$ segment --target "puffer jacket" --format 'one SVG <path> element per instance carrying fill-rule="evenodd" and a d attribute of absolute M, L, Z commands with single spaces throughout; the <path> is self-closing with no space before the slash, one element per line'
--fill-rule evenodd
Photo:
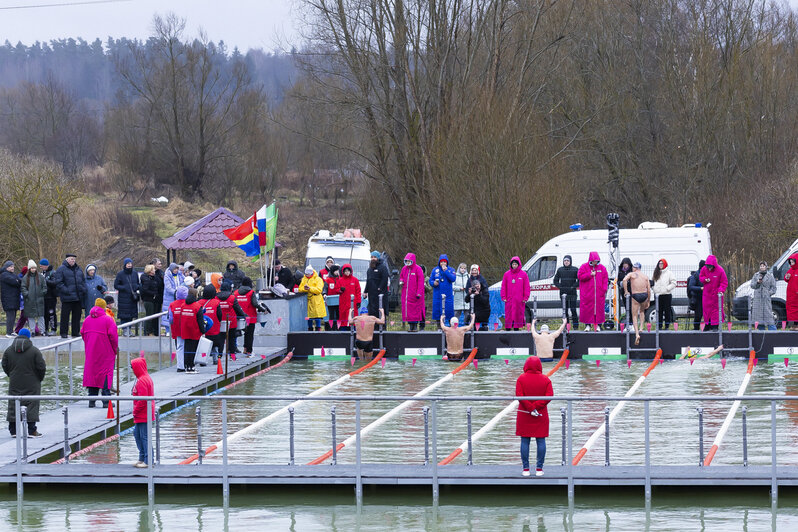
<path fill-rule="evenodd" d="M 62 264 L 57 270 L 55 275 L 55 279 L 58 295 L 62 302 L 83 302 L 86 296 L 87 288 L 83 271 L 77 263 L 71 267 L 65 259 Z"/>
<path fill-rule="evenodd" d="M 25 315 L 29 318 L 38 318 L 44 316 L 44 303 L 47 286 L 44 275 L 38 272 L 31 276 L 30 269 L 22 279 L 21 289 L 24 300 Z"/>
<path fill-rule="evenodd" d="M 6 269 L 14 263 L 8 260 L 3 266 L 2 274 L 0 272 L 0 300 L 4 311 L 12 311 L 20 309 L 21 279 L 14 273 L 10 272 Z"/>
<path fill-rule="evenodd" d="M 654 282 L 653 291 L 655 295 L 664 295 L 671 294 L 676 287 L 677 283 L 676 278 L 668 266 L 661 270 L 659 279 Z"/>
<path fill-rule="evenodd" d="M 223 278 L 230 281 L 233 285 L 233 289 L 240 287 L 242 282 L 246 276 L 244 272 L 240 270 L 238 266 L 237 261 L 233 260 L 229 260 L 227 264 L 225 270 L 223 274 Z M 228 267 L 233 266 L 232 270 Z"/>
<path fill-rule="evenodd" d="M 107 285 L 103 277 L 98 274 L 97 271 L 96 265 L 92 264 L 88 264 L 84 270 L 84 274 L 87 290 L 86 296 L 83 304 L 84 308 L 89 310 L 94 306 L 94 302 L 99 298 L 103 298 L 108 289 Z M 88 270 L 92 265 L 95 269 L 95 273 L 93 277 L 88 276 Z"/>

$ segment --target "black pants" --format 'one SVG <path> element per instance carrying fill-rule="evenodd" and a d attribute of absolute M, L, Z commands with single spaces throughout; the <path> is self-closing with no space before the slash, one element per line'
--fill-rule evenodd
<path fill-rule="evenodd" d="M 244 351 L 247 353 L 252 353 L 253 346 L 254 334 L 256 323 L 252 323 L 247 325 L 244 334 Z"/>
<path fill-rule="evenodd" d="M 81 316 L 82 312 L 82 305 L 78 300 L 73 302 L 62 302 L 62 312 L 60 324 L 60 332 L 62 336 L 67 335 L 71 323 L 71 336 L 75 337 L 79 336 Z"/>
<path fill-rule="evenodd" d="M 157 335 L 158 319 L 152 319 L 144 322 L 144 335 Z M 151 301 L 144 301 L 143 304 L 145 311 L 145 316 L 150 316 L 156 313 L 156 306 L 155 302 Z"/>
<path fill-rule="evenodd" d="M 658 327 L 661 329 L 668 329 L 673 321 L 672 298 L 672 294 L 663 294 L 659 296 L 658 323 Z"/>
<path fill-rule="evenodd" d="M 205 335 L 212 341 L 212 359 L 213 363 L 217 363 L 217 356 L 224 356 L 225 352 L 225 345 L 227 337 L 227 332 L 221 332 L 217 334 L 212 336 Z"/>
<path fill-rule="evenodd" d="M 328 306 L 328 315 L 327 320 L 324 325 L 324 329 L 328 331 L 333 330 L 335 331 L 339 329 L 339 325 L 338 321 L 340 320 L 339 308 L 338 304 L 334 306 Z"/>
<path fill-rule="evenodd" d="M 33 434 L 37 432 L 36 422 L 27 422 L 28 428 L 28 435 Z M 16 435 L 16 422 L 9 422 L 9 431 L 12 436 Z"/>
<path fill-rule="evenodd" d="M 565 294 L 565 316 L 568 321 L 572 324 L 572 328 L 575 329 L 579 327 L 579 321 L 577 308 L 576 304 L 577 300 L 577 296 L 574 294 Z"/>
<path fill-rule="evenodd" d="M 56 310 L 57 304 L 57 299 L 44 299 L 44 308 L 45 326 L 46 332 L 56 332 L 58 323 Z"/>
<path fill-rule="evenodd" d="M 111 394 L 110 389 L 108 385 L 107 377 L 102 388 L 94 387 L 87 387 L 89 397 L 97 397 L 101 390 L 103 396 L 110 396 Z M 89 399 L 89 407 L 94 409 L 96 401 Z M 103 407 L 107 409 L 108 401 L 103 401 Z"/>
<path fill-rule="evenodd" d="M 379 308 L 379 294 L 369 294 L 368 301 L 368 314 L 377 318 L 381 317 L 380 316 Z M 387 304 L 388 294 L 383 294 L 383 309 L 386 320 L 386 324 L 387 323 L 389 312 Z M 358 314 L 358 309 L 355 309 L 355 316 L 359 315 Z"/>
<path fill-rule="evenodd" d="M 198 339 L 184 339 L 184 368 L 187 370 L 194 370 L 194 359 L 198 346 Z"/>
<path fill-rule="evenodd" d="M 14 333 L 16 318 L 17 310 L 6 310 L 6 334 L 10 334 Z"/>
<path fill-rule="evenodd" d="M 693 330 L 700 330 L 700 323 L 703 316 L 703 307 L 702 298 L 698 297 L 696 301 L 695 299 L 694 305 L 695 311 L 694 309 Z"/>

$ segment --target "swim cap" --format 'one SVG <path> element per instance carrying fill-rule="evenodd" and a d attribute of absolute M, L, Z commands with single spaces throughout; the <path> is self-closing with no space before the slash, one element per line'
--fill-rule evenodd
<path fill-rule="evenodd" d="M 359 309 L 359 314 L 368 314 L 368 309 L 367 307 L 363 307 Z"/>
<path fill-rule="evenodd" d="M 542 333 L 543 332 L 549 332 L 549 326 L 545 324 L 543 324 L 540 329 Z"/>

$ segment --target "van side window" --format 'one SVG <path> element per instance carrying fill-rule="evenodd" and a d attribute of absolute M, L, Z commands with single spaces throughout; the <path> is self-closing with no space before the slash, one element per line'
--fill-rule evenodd
<path fill-rule="evenodd" d="M 776 280 L 783 280 L 786 272 L 790 268 L 789 262 L 785 260 L 780 269 L 775 266 L 773 268 L 773 273 Z"/>
<path fill-rule="evenodd" d="M 551 278 L 555 275 L 557 267 L 557 258 L 554 256 L 548 256 L 546 257 L 542 257 L 533 263 L 533 264 L 527 271 L 530 282 Z"/>

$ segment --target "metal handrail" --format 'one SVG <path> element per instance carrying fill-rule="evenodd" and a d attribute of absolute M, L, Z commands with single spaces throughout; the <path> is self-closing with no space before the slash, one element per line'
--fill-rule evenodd
<path fill-rule="evenodd" d="M 37 346 L 40 351 L 47 351 L 56 349 L 77 342 L 82 341 L 82 337 L 76 337 L 43 346 Z M 117 324 L 117 328 L 120 329 L 126 328 L 151 319 L 159 318 L 169 313 L 167 312 L 160 312 L 143 318 L 139 318 L 130 322 L 126 322 L 121 324 Z"/>

